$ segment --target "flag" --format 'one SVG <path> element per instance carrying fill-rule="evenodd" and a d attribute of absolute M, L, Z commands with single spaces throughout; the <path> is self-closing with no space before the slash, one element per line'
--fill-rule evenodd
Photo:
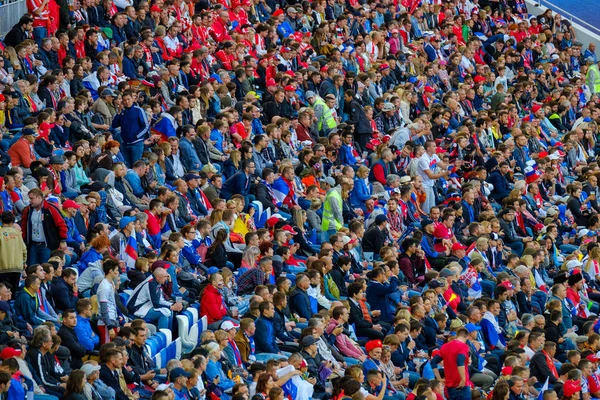
<path fill-rule="evenodd" d="M 152 129 L 153 132 L 161 135 L 161 136 L 164 141 L 168 141 L 168 138 L 176 136 L 176 130 L 174 118 L 168 113 L 163 113 L 162 117 L 158 120 Z"/>
<path fill-rule="evenodd" d="M 127 241 L 124 251 L 122 255 L 123 259 L 125 262 L 127 270 L 135 269 L 135 264 L 138 257 L 137 252 L 137 242 L 134 235 L 130 235 Z"/>
<path fill-rule="evenodd" d="M 545 382 L 542 388 L 539 392 L 539 394 L 537 400 L 543 400 L 544 394 L 548 389 L 549 385 L 549 377 L 548 377 Z"/>

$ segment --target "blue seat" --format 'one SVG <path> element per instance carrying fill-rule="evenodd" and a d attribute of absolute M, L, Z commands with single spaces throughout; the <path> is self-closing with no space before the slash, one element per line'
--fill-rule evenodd
<path fill-rule="evenodd" d="M 176 342 L 172 342 L 166 349 L 166 360 L 168 360 L 175 359 L 177 356 L 177 344 Z"/>
<path fill-rule="evenodd" d="M 125 293 L 119 293 L 119 296 L 123 304 L 127 304 L 128 300 L 129 302 L 130 295 L 131 294 Z"/>
<path fill-rule="evenodd" d="M 159 339 L 159 351 L 167 346 L 167 338 L 165 334 L 165 333 L 159 331 L 152 337 L 157 337 L 155 338 Z"/>
<path fill-rule="evenodd" d="M 167 348 L 163 349 L 159 352 L 160 357 L 161 365 L 156 364 L 158 368 L 165 368 L 168 360 L 167 355 Z"/>
<path fill-rule="evenodd" d="M 156 337 L 152 337 L 148 338 L 146 342 L 146 345 L 150 347 L 150 357 L 152 357 L 156 355 L 161 350 L 160 345 L 160 339 Z"/>

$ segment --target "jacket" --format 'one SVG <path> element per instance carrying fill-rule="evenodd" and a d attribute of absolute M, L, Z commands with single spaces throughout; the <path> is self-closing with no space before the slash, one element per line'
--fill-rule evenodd
<path fill-rule="evenodd" d="M 546 357 L 544 351 L 538 351 L 533 356 L 530 361 L 530 370 L 531 376 L 536 377 L 539 382 L 545 382 L 547 378 L 551 386 L 557 381 L 557 377 L 553 374 L 548 365 Z"/>
<path fill-rule="evenodd" d="M 502 200 L 508 197 L 512 189 L 510 184 L 508 180 L 502 174 L 499 170 L 494 170 L 488 178 L 488 182 L 493 185 L 494 188 L 489 196 L 497 202 L 501 204 Z"/>
<path fill-rule="evenodd" d="M 29 168 L 32 161 L 36 161 L 36 157 L 29 143 L 24 137 L 16 141 L 8 150 L 8 155 L 10 156 L 13 167 L 21 166 L 25 168 Z"/>
<path fill-rule="evenodd" d="M 343 356 L 359 359 L 361 356 L 365 355 L 358 345 L 356 345 L 343 331 L 342 333 L 332 338 L 334 342 L 335 346 Z M 330 333 L 337 327 L 338 323 L 334 318 L 330 319 L 326 328 L 326 332 Z"/>
<path fill-rule="evenodd" d="M 380 283 L 376 281 L 371 281 L 368 286 L 366 292 L 367 301 L 371 307 L 372 310 L 381 310 L 381 320 L 388 322 L 392 321 L 395 313 L 390 309 L 389 302 L 390 300 L 388 295 L 396 292 L 399 282 L 397 276 L 391 276 L 389 283 Z M 395 309 L 395 304 L 393 308 Z"/>
<path fill-rule="evenodd" d="M 180 141 L 180 159 L 182 163 L 185 170 L 188 171 L 200 170 L 202 166 L 201 160 L 200 160 L 198 155 L 192 142 L 187 139 L 186 137 L 182 137 Z"/>
<path fill-rule="evenodd" d="M 375 256 L 379 254 L 380 249 L 384 246 L 387 235 L 380 229 L 374 224 L 373 224 L 365 234 L 363 240 L 363 252 L 373 252 Z"/>
<path fill-rule="evenodd" d="M 289 307 L 292 312 L 298 314 L 301 318 L 310 319 L 312 315 L 311 308 L 310 299 L 307 292 L 297 287 L 296 287 L 290 296 L 289 301 Z"/>
<path fill-rule="evenodd" d="M 225 307 L 221 293 L 212 285 L 207 285 L 201 297 L 200 310 L 200 317 L 207 316 L 208 324 L 218 321 L 222 320 L 227 314 L 227 310 Z"/>
<path fill-rule="evenodd" d="M 407 253 L 402 253 L 399 258 L 399 266 L 409 283 L 413 284 L 417 283 L 417 273 L 424 271 L 424 263 L 423 259 L 417 258 L 416 256 L 410 257 Z"/>
<path fill-rule="evenodd" d="M 57 207 L 44 200 L 41 209 L 43 217 L 42 218 L 42 223 L 47 246 L 49 249 L 54 250 L 58 249 L 61 241 L 67 241 L 68 229 L 66 223 Z M 31 232 L 31 206 L 27 206 L 23 211 L 22 218 L 22 229 L 23 239 L 26 245 L 30 246 L 32 242 L 30 234 Z"/>
<path fill-rule="evenodd" d="M 350 307 L 349 310 L 349 319 L 348 323 L 354 325 L 356 329 L 371 329 L 373 326 L 373 324 L 364 318 L 362 310 L 353 300 L 349 300 Z"/>
<path fill-rule="evenodd" d="M 285 316 L 283 310 L 279 310 L 276 306 L 274 314 L 272 321 L 273 325 L 274 333 L 276 338 L 284 342 L 293 342 L 294 338 L 287 332 L 285 324 Z"/>
<path fill-rule="evenodd" d="M 251 353 L 251 346 L 250 341 L 243 331 L 240 328 L 236 334 L 234 339 L 238 347 L 242 361 L 246 363 L 249 361 L 249 357 Z"/>
<path fill-rule="evenodd" d="M 277 345 L 273 323 L 273 319 L 267 318 L 261 315 L 255 322 L 256 327 L 256 331 L 261 333 L 259 335 L 255 335 L 256 353 L 268 353 L 275 354 L 279 353 L 279 349 Z"/>
<path fill-rule="evenodd" d="M 277 199 L 274 199 L 272 195 L 273 191 L 268 187 L 266 182 L 264 181 L 254 186 L 254 192 L 256 199 L 262 204 L 264 209 L 270 209 L 273 213 L 276 212 L 277 208 L 275 203 Z"/>
<path fill-rule="evenodd" d="M 62 277 L 58 278 L 59 279 L 54 279 L 50 288 L 49 294 L 53 299 L 55 303 L 55 310 L 58 312 L 62 312 L 69 309 L 75 309 L 78 301 L 78 297 L 74 295 L 72 288 L 70 287 Z"/>
<path fill-rule="evenodd" d="M 350 194 L 350 204 L 354 207 L 364 209 L 365 207 L 365 202 L 372 197 L 372 185 L 364 180 L 357 177 L 354 181 L 354 186 Z"/>
<path fill-rule="evenodd" d="M 104 383 L 109 387 L 113 388 L 115 391 L 115 400 L 129 400 L 126 394 L 122 390 L 120 385 L 119 378 L 115 375 L 116 371 L 111 371 L 105 364 L 101 364 L 100 373 L 100 380 Z"/>
<path fill-rule="evenodd" d="M 26 288 L 17 293 L 17 295 L 14 306 L 15 312 L 15 317 L 16 317 L 29 324 L 33 327 L 40 325 L 46 322 L 37 316 L 37 311 L 39 307 L 36 295 L 31 295 Z"/>
<path fill-rule="evenodd" d="M 55 359 L 50 353 L 42 354 L 38 348 L 31 347 L 27 353 L 26 358 L 30 365 L 32 373 L 38 377 L 40 381 L 37 383 L 47 387 L 57 387 L 60 383 L 60 375 L 56 373 L 53 364 Z M 127 400 L 126 398 L 121 400 Z"/>
<path fill-rule="evenodd" d="M 83 364 L 82 358 L 86 355 L 86 350 L 84 346 L 79 342 L 77 336 L 76 331 L 72 328 L 67 327 L 63 324 L 56 334 L 61 337 L 62 341 L 62 345 L 69 349 L 71 357 L 71 365 L 73 369 L 79 369 Z"/>
<path fill-rule="evenodd" d="M 518 235 L 515 229 L 513 222 L 507 222 L 504 218 L 500 218 L 499 221 L 501 229 L 505 233 L 504 241 L 509 244 L 518 242 L 524 239 Z"/>
<path fill-rule="evenodd" d="M 363 108 L 357 100 L 353 99 L 347 107 L 349 112 L 348 114 L 349 118 L 346 122 L 350 124 L 354 125 L 354 132 L 356 132 L 356 135 L 369 135 L 369 138 L 372 133 L 372 127 L 370 123 L 367 118 Z M 366 150 L 365 148 L 360 150 Z"/>
<path fill-rule="evenodd" d="M 0 273 L 9 273 L 22 272 L 23 268 L 23 261 L 27 259 L 27 247 L 26 247 L 20 232 L 11 226 L 0 227 Z"/>
<path fill-rule="evenodd" d="M 155 364 L 148 355 L 146 351 L 145 346 L 139 347 L 134 343 L 128 348 L 128 352 L 130 359 L 130 365 L 135 373 L 140 376 L 150 371 L 155 370 L 156 366 Z"/>
<path fill-rule="evenodd" d="M 239 194 L 246 197 L 250 191 L 251 182 L 249 178 L 244 171 L 240 170 L 231 177 L 224 182 L 221 191 L 221 195 L 224 200 L 229 200 L 233 194 Z"/>
<path fill-rule="evenodd" d="M 129 108 L 126 108 L 115 116 L 112 123 L 112 128 L 121 128 L 121 136 L 124 144 L 134 144 L 142 142 L 147 138 L 150 128 L 150 124 L 146 112 L 138 106 L 135 105 Z"/>
<path fill-rule="evenodd" d="M 89 318 L 85 318 L 79 315 L 77 317 L 77 324 L 74 329 L 78 340 L 81 345 L 88 351 L 92 351 L 98 346 L 100 341 L 98 336 L 92 329 Z"/>

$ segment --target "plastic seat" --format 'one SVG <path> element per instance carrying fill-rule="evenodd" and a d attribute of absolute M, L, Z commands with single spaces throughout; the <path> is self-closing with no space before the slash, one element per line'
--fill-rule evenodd
<path fill-rule="evenodd" d="M 168 360 L 167 349 L 165 349 L 167 348 L 163 349 L 159 352 L 161 362 L 160 366 L 157 362 L 157 367 L 160 368 L 165 368 Z"/>
<path fill-rule="evenodd" d="M 185 310 L 191 313 L 193 317 L 193 324 L 195 324 L 198 322 L 199 314 L 199 310 L 195 308 L 191 307 L 189 307 Z"/>
<path fill-rule="evenodd" d="M 166 349 L 167 360 L 169 360 L 179 358 L 177 355 L 177 347 L 179 342 L 180 344 L 180 338 L 178 338 L 178 339 L 170 344 Z"/>
<path fill-rule="evenodd" d="M 172 340 L 172 331 L 169 329 L 161 329 L 160 332 L 165 335 L 166 339 L 166 342 L 165 347 L 171 344 Z"/>
<path fill-rule="evenodd" d="M 182 345 L 181 338 L 178 338 L 177 340 L 172 343 L 175 345 L 175 353 L 174 357 L 178 359 L 180 359 L 182 352 Z"/>
<path fill-rule="evenodd" d="M 163 368 L 162 365 L 162 357 L 160 352 L 154 356 L 153 360 L 157 368 Z"/>

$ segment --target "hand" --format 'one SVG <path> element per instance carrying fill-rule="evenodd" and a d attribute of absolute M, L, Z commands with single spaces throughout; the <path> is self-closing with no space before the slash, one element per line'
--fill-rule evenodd
<path fill-rule="evenodd" d="M 308 382 L 313 385 L 315 385 L 317 381 L 316 380 L 315 378 L 308 378 L 307 381 Z"/>
<path fill-rule="evenodd" d="M 414 341 L 410 341 L 407 346 L 407 348 L 411 350 L 415 348 L 416 342 Z"/>
<path fill-rule="evenodd" d="M 33 333 L 33 329 L 31 325 L 28 322 L 26 325 L 26 330 L 27 328 L 28 332 Z"/>
<path fill-rule="evenodd" d="M 380 331 L 382 331 L 382 327 L 378 324 L 377 325 L 373 325 L 373 329 Z"/>

